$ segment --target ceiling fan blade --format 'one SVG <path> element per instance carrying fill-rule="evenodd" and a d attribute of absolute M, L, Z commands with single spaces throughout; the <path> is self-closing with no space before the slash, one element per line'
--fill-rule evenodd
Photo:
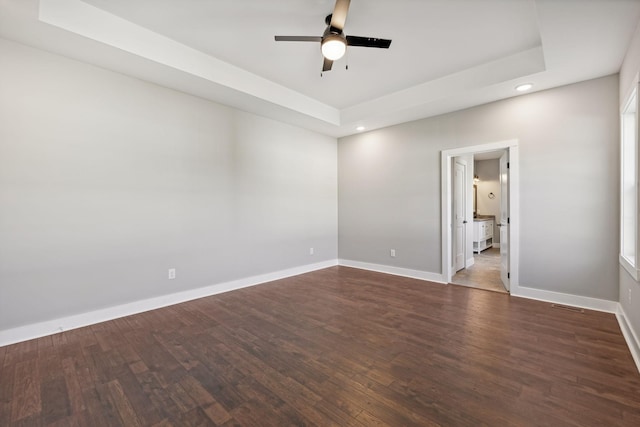
<path fill-rule="evenodd" d="M 330 71 L 332 67 L 333 61 L 326 58 L 324 58 L 323 67 L 322 71 L 324 72 L 326 71 Z"/>
<path fill-rule="evenodd" d="M 316 36 L 275 36 L 275 41 L 282 41 L 303 42 L 320 42 L 322 41 L 322 37 Z"/>
<path fill-rule="evenodd" d="M 350 46 L 355 46 L 377 48 L 388 48 L 393 40 L 387 39 L 374 38 L 366 37 L 352 36 L 346 35 L 347 44 Z"/>
<path fill-rule="evenodd" d="M 350 3 L 350 0 L 337 0 L 332 14 L 330 26 L 340 31 L 343 31 L 346 20 Z"/>

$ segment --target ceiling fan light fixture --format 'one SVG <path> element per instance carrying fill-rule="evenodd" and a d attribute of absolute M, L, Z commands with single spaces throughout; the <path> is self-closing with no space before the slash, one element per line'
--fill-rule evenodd
<path fill-rule="evenodd" d="M 346 50 L 346 43 L 345 39 L 341 35 L 335 34 L 330 34 L 325 37 L 322 41 L 321 46 L 321 50 L 324 57 L 330 60 L 334 61 L 339 59 L 345 54 Z"/>

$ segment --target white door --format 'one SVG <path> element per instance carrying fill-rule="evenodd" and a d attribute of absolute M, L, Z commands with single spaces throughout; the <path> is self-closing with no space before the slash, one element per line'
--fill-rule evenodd
<path fill-rule="evenodd" d="M 499 231 L 500 235 L 501 279 L 506 290 L 510 291 L 509 256 L 509 222 L 509 193 L 508 189 L 509 173 L 508 154 L 506 153 L 500 157 L 500 183 L 501 189 L 500 206 Z"/>
<path fill-rule="evenodd" d="M 460 162 L 456 160 L 454 171 L 454 195 L 453 199 L 454 209 L 454 268 L 456 272 L 464 268 L 465 264 L 466 222 L 465 218 L 466 206 L 466 164 Z"/>

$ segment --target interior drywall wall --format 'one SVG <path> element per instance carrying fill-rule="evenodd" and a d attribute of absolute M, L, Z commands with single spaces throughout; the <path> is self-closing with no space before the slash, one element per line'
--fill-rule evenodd
<path fill-rule="evenodd" d="M 518 139 L 520 155 L 520 286 L 609 300 L 618 300 L 618 264 L 617 260 L 619 153 L 618 76 L 611 76 L 521 96 L 461 111 L 343 138 L 338 142 L 339 204 L 339 258 L 441 274 L 440 150 Z M 396 247 L 396 258 L 388 256 L 390 247 Z"/>
<path fill-rule="evenodd" d="M 336 139 L 212 103 L 208 101 L 1 39 L 0 44 L 0 330 L 172 293 L 337 258 L 337 143 Z M 177 268 L 177 279 L 168 281 L 168 268 Z"/>
<path fill-rule="evenodd" d="M 477 215 L 493 215 L 498 224 L 500 220 L 501 189 L 500 182 L 500 170 L 499 159 L 490 159 L 488 160 L 480 160 L 475 162 L 475 172 L 479 179 L 477 183 Z M 494 235 L 493 242 L 498 243 L 500 242 L 499 230 L 496 226 L 496 222 L 494 222 Z M 489 196 L 493 193 L 493 199 Z"/>

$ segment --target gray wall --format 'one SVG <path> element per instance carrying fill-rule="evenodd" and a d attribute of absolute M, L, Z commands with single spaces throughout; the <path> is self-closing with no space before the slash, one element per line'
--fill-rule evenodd
<path fill-rule="evenodd" d="M 618 281 L 618 219 L 618 78 L 612 76 L 340 139 L 336 150 L 336 140 L 14 43 L 0 39 L 0 330 L 142 299 L 335 258 L 338 254 L 341 258 L 440 273 L 440 150 L 516 138 L 520 140 L 521 192 L 521 285 L 617 301 L 619 287 L 629 286 L 628 281 Z M 169 267 L 178 268 L 178 279 L 169 282 L 165 276 Z M 639 312 L 637 297 L 627 311 Z M 389 258 L 389 248 L 396 248 L 397 258 Z M 309 257 L 309 247 L 315 247 L 316 256 Z"/>
<path fill-rule="evenodd" d="M 0 39 L 0 293 L 0 330 L 114 305 L 337 258 L 337 140 L 249 114 L 65 58 Z M 177 268 L 177 280 L 167 281 L 167 268 Z M 315 247 L 315 256 L 309 256 L 309 247 Z"/>
<path fill-rule="evenodd" d="M 517 138 L 520 145 L 520 192 L 521 204 L 520 285 L 529 287 L 609 300 L 618 300 L 618 251 L 619 159 L 618 78 L 616 75 L 514 98 L 465 110 L 340 139 L 338 145 L 339 201 L 339 257 L 344 259 L 441 273 L 440 151 Z M 389 248 L 397 248 L 397 258 L 389 258 Z"/>

